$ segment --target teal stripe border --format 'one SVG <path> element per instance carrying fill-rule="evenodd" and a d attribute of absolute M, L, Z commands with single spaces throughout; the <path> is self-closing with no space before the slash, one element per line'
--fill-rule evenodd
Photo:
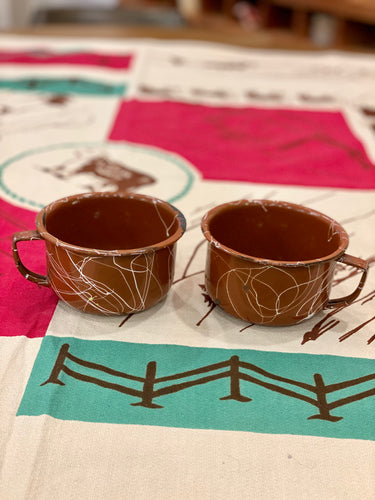
<path fill-rule="evenodd" d="M 111 84 L 98 81 L 77 78 L 63 79 L 31 77 L 27 78 L 10 80 L 0 79 L 0 89 L 9 89 L 17 91 L 66 94 L 73 94 L 97 96 L 124 96 L 127 88 L 126 84 Z"/>
<path fill-rule="evenodd" d="M 372 359 L 300 353 L 287 353 L 246 349 L 233 349 L 194 347 L 166 344 L 141 344 L 103 340 L 86 340 L 69 337 L 46 336 L 43 340 L 17 414 L 33 416 L 47 414 L 59 419 L 92 422 L 238 431 L 274 434 L 308 435 L 344 439 L 375 440 L 373 417 L 375 408 L 374 381 L 374 363 Z M 307 390 L 305 384 L 314 384 L 314 374 L 320 374 L 328 386 L 327 402 L 343 401 L 343 405 L 331 409 L 332 419 L 315 419 L 320 410 L 310 402 L 292 397 L 290 392 L 276 392 L 273 387 L 289 389 L 317 401 L 317 397 Z M 155 389 L 165 393 L 151 397 L 153 406 L 140 404 L 141 395 L 121 392 L 74 377 L 74 373 L 61 371 L 62 365 L 79 374 L 127 387 L 131 391 L 142 389 L 143 378 L 153 362 L 157 362 L 150 377 L 157 377 Z M 241 378 L 239 391 L 244 399 L 228 398 L 229 393 L 236 392 L 227 376 L 208 380 L 214 374 L 222 373 L 228 368 L 214 368 L 236 355 L 240 361 L 266 371 L 261 373 L 242 366 L 239 372 L 251 374 L 253 382 Z M 56 366 L 56 362 L 63 344 L 69 344 L 69 352 L 74 358 L 62 357 Z M 77 359 L 95 363 L 94 368 L 75 363 Z M 98 363 L 117 372 L 98 371 Z M 204 383 L 189 385 L 197 377 L 206 379 Z M 180 381 L 184 388 L 165 392 L 166 388 L 178 386 Z M 209 366 L 211 370 L 198 373 L 188 372 Z M 118 378 L 118 372 L 125 372 L 133 378 Z M 354 398 L 362 393 L 368 395 L 359 401 Z M 184 372 L 182 379 L 174 377 Z M 303 385 L 288 384 L 287 380 Z M 263 386 L 253 380 L 264 381 Z M 342 385 L 347 380 L 349 385 Z"/>

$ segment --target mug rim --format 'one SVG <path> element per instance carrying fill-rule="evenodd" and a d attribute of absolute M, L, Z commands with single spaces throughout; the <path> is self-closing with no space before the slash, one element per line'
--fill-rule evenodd
<path fill-rule="evenodd" d="M 153 196 L 130 192 L 107 192 L 92 192 L 82 193 L 66 196 L 51 202 L 40 210 L 36 217 L 36 227 L 38 232 L 42 238 L 57 246 L 61 246 L 65 249 L 78 252 L 85 254 L 99 256 L 118 256 L 137 255 L 159 250 L 167 247 L 173 244 L 182 237 L 186 229 L 186 221 L 184 216 L 178 209 L 168 202 Z M 47 231 L 46 224 L 46 214 L 53 212 L 56 208 L 72 201 L 88 198 L 109 198 L 116 197 L 126 199 L 135 199 L 151 203 L 160 203 L 170 211 L 174 213 L 178 220 L 178 226 L 176 231 L 167 238 L 150 245 L 138 248 L 124 249 L 104 249 L 79 246 L 60 239 Z"/>
<path fill-rule="evenodd" d="M 221 204 L 214 207 L 205 214 L 201 221 L 201 229 L 204 236 L 210 244 L 230 255 L 248 261 L 262 265 L 267 265 L 277 267 L 298 267 L 324 263 L 334 260 L 339 260 L 345 252 L 349 244 L 349 238 L 347 233 L 343 227 L 335 220 L 321 212 L 302 205 L 284 201 L 261 199 L 239 199 Z M 332 224 L 339 233 L 340 237 L 340 243 L 337 249 L 333 252 L 322 257 L 306 260 L 290 261 L 286 261 L 257 257 L 242 253 L 225 245 L 216 239 L 212 234 L 210 230 L 210 223 L 216 216 L 234 206 L 240 206 L 242 205 L 252 205 L 275 206 L 301 212 L 305 214 L 312 214 Z"/>

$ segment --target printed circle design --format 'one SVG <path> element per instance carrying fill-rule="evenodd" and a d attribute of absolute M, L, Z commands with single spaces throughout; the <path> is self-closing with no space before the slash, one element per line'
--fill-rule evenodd
<path fill-rule="evenodd" d="M 105 142 L 101 143 L 68 143 L 51 145 L 23 152 L 7 160 L 0 165 L 0 187 L 5 199 L 29 209 L 39 209 L 56 199 L 82 192 L 97 191 L 133 191 L 158 197 L 172 203 L 184 197 L 191 189 L 199 174 L 189 162 L 176 154 L 153 147 L 124 142 Z"/>

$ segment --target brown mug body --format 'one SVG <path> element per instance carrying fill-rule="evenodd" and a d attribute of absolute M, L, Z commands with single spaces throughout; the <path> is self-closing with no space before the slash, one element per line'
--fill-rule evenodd
<path fill-rule="evenodd" d="M 349 242 L 347 233 L 339 223 L 317 211 L 296 204 L 267 200 L 239 200 L 218 206 L 209 211 L 202 219 L 202 230 L 208 242 L 205 277 L 207 292 L 213 301 L 229 314 L 255 324 L 278 326 L 295 324 L 307 319 L 327 307 L 339 307 L 351 303 L 359 294 L 364 285 L 369 264 L 362 259 L 345 254 Z M 355 291 L 346 297 L 330 300 L 330 291 L 337 261 L 362 270 L 361 280 Z"/>
<path fill-rule="evenodd" d="M 167 202 L 148 196 L 132 193 L 88 193 L 67 197 L 49 204 L 40 211 L 36 219 L 36 231 L 17 232 L 13 238 L 13 253 L 16 265 L 25 278 L 40 285 L 51 287 L 59 298 L 78 310 L 105 315 L 121 315 L 145 310 L 158 302 L 167 294 L 173 279 L 177 240 L 183 235 L 185 228 L 185 219 L 179 211 Z M 43 276 L 28 270 L 21 261 L 17 247 L 18 241 L 41 239 L 45 241 L 47 261 L 47 275 Z"/>

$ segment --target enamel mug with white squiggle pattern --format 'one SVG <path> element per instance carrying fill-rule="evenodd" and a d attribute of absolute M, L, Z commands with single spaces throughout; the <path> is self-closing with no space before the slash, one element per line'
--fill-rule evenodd
<path fill-rule="evenodd" d="M 367 261 L 346 254 L 349 241 L 347 233 L 340 224 L 324 214 L 308 208 L 290 203 L 267 200 L 240 200 L 216 206 L 202 218 L 202 230 L 208 243 L 205 277 L 206 290 L 212 300 L 228 313 L 251 323 L 274 326 L 295 324 L 309 318 L 323 309 L 342 307 L 351 303 L 357 298 L 365 283 L 368 267 Z M 338 262 L 354 267 L 361 272 L 361 279 L 355 291 L 341 298 L 330 299 L 331 290 L 335 268 Z"/>
<path fill-rule="evenodd" d="M 177 209 L 168 203 L 156 198 L 139 194 L 118 192 L 114 193 L 88 193 L 71 196 L 53 202 L 40 211 L 36 219 L 36 230 L 16 233 L 13 238 L 13 253 L 16 266 L 25 278 L 41 286 L 49 286 L 62 301 L 81 311 L 106 315 L 120 315 L 142 311 L 156 304 L 167 294 L 172 282 L 174 271 L 176 243 L 185 231 L 185 219 Z M 47 263 L 47 275 L 43 276 L 27 269 L 20 259 L 17 245 L 19 241 L 45 240 Z"/>

